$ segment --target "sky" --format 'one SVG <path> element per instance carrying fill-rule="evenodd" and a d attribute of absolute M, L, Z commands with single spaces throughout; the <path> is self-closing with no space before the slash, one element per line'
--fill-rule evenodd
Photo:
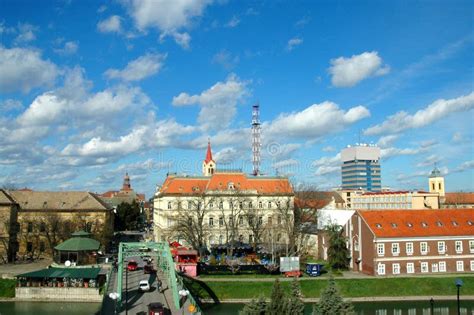
<path fill-rule="evenodd" d="M 209 138 L 218 169 L 240 169 L 250 174 L 252 170 L 251 137 L 250 129 L 252 105 L 260 104 L 262 131 L 262 174 L 288 176 L 294 184 L 325 190 L 341 186 L 340 151 L 348 145 L 359 143 L 377 144 L 381 149 L 382 186 L 402 190 L 428 189 L 428 175 L 436 164 L 445 177 L 447 191 L 474 191 L 474 1 L 258 1 L 190 0 L 44 1 L 5 0 L 0 2 L 0 186 L 46 190 L 86 190 L 99 193 L 120 188 L 124 174 L 128 171 L 133 189 L 151 197 L 157 186 L 162 184 L 168 172 L 200 176 Z"/>

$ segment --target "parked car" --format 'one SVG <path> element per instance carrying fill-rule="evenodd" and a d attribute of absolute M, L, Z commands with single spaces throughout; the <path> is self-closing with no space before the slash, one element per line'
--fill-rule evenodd
<path fill-rule="evenodd" d="M 289 271 L 285 272 L 285 277 L 298 277 L 302 276 L 302 274 L 300 270 L 292 270 L 294 271 Z"/>
<path fill-rule="evenodd" d="M 148 255 L 144 255 L 146 256 L 142 256 L 142 260 L 147 263 L 148 263 L 148 264 L 152 262 L 154 260 Z"/>
<path fill-rule="evenodd" d="M 144 274 L 156 274 L 157 272 L 157 270 L 151 265 L 145 265 L 144 268 Z"/>
<path fill-rule="evenodd" d="M 165 315 L 165 309 L 162 303 L 156 302 L 154 303 L 150 303 L 148 306 L 148 315 Z"/>
<path fill-rule="evenodd" d="M 146 292 L 150 291 L 150 285 L 148 281 L 149 280 L 141 280 L 139 283 L 139 285 L 138 290 L 142 292 Z"/>
<path fill-rule="evenodd" d="M 134 271 L 138 269 L 138 263 L 136 261 L 132 260 L 128 262 L 127 267 L 128 271 Z"/>

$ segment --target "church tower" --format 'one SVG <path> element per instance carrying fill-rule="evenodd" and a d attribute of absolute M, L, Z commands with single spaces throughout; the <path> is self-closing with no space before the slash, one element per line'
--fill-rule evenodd
<path fill-rule="evenodd" d="M 131 190 L 130 178 L 128 174 L 128 172 L 127 172 L 124 177 L 122 189 L 122 191 L 131 191 L 132 189 Z"/>
<path fill-rule="evenodd" d="M 435 165 L 435 167 L 429 177 L 429 192 L 432 193 L 438 193 L 441 198 L 445 198 L 445 187 L 444 178 L 441 174 L 441 173 Z"/>
<path fill-rule="evenodd" d="M 214 173 L 216 169 L 216 164 L 212 157 L 212 153 L 211 149 L 210 140 L 208 140 L 208 144 L 206 156 L 205 160 L 203 162 L 203 175 L 206 176 L 212 176 Z"/>

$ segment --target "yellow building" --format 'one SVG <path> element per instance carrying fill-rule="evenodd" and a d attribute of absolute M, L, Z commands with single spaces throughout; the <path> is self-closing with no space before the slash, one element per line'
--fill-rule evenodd
<path fill-rule="evenodd" d="M 432 193 L 420 191 L 389 191 L 387 192 L 367 192 L 353 198 L 352 209 L 356 210 L 399 209 L 439 209 L 439 197 L 438 193 Z"/>

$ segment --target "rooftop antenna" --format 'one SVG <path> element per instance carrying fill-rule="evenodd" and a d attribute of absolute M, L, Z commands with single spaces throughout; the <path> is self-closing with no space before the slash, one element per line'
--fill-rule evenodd
<path fill-rule="evenodd" d="M 261 147 L 261 142 L 260 138 L 261 134 L 261 125 L 259 117 L 260 116 L 259 103 L 253 105 L 252 114 L 252 150 L 253 158 L 252 156 L 253 168 L 253 175 L 256 176 L 260 175 L 260 165 L 261 159 L 260 155 Z"/>

